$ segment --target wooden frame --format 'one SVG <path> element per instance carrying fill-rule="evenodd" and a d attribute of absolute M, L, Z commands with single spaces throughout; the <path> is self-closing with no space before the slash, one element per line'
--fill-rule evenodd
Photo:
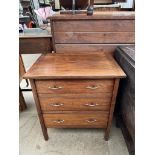
<path fill-rule="evenodd" d="M 119 84 L 120 79 L 115 79 L 114 87 L 113 92 L 113 94 L 111 102 L 110 113 L 107 127 L 105 133 L 104 139 L 107 141 L 109 138 L 109 134 L 112 122 L 113 115 L 116 99 L 117 94 L 118 90 Z"/>
<path fill-rule="evenodd" d="M 39 100 L 37 95 L 37 91 L 35 85 L 35 81 L 31 79 L 30 80 L 30 81 L 32 89 L 33 94 L 37 109 L 37 112 L 39 117 L 40 123 L 42 130 L 43 135 L 45 140 L 48 140 L 48 136 L 47 129 L 45 126 L 44 121 L 42 114 L 40 105 Z"/>
<path fill-rule="evenodd" d="M 112 122 L 114 109 L 116 100 L 117 93 L 119 85 L 119 83 L 120 79 L 115 79 L 114 87 L 113 90 L 112 97 L 110 105 L 111 105 L 110 108 L 110 112 L 107 126 L 105 130 L 105 133 L 104 138 L 107 142 L 109 139 L 109 135 Z M 39 118 L 42 130 L 43 135 L 45 140 L 48 140 L 48 136 L 47 129 L 45 125 L 43 116 L 40 105 L 38 97 L 36 88 L 35 84 L 35 80 L 30 79 L 30 81 L 32 88 L 33 94 L 35 101 L 36 105 Z"/>
<path fill-rule="evenodd" d="M 86 49 L 88 53 L 91 52 L 96 52 L 95 48 L 97 48 L 99 52 L 105 52 L 106 49 L 108 51 L 105 53 L 111 53 L 113 56 L 114 48 L 115 47 L 121 45 L 125 45 L 134 44 L 135 42 L 134 38 L 135 34 L 135 27 L 134 29 L 135 21 L 135 13 L 131 11 L 116 11 L 114 17 L 113 12 L 108 11 L 104 12 L 94 12 L 94 16 L 78 15 L 63 15 L 57 14 L 51 17 L 49 17 L 51 24 L 51 30 L 53 38 L 52 41 L 53 48 L 56 53 L 62 53 L 64 49 L 64 53 L 71 53 L 71 51 L 75 51 L 79 50 L 81 54 L 85 53 Z"/>
<path fill-rule="evenodd" d="M 105 129 L 105 140 L 109 140 L 109 134 L 112 121 L 115 104 L 119 82 L 120 78 L 126 77 L 125 73 L 122 70 L 111 56 L 102 54 L 86 54 L 87 59 L 88 60 L 84 61 L 83 56 L 79 54 L 73 55 L 46 54 L 41 56 L 32 67 L 24 76 L 26 78 L 30 78 L 30 81 L 35 101 L 40 122 L 45 141 L 48 140 L 48 136 L 47 129 L 52 127 L 57 128 L 101 128 Z M 89 104 L 93 102 L 98 104 L 102 107 L 95 109 L 90 109 L 87 107 L 80 109 L 80 107 L 78 108 L 80 102 L 83 101 L 83 97 L 89 100 Z M 51 104 L 57 104 L 57 102 L 62 104 L 64 109 L 50 109 L 52 105 Z M 65 102 L 66 98 L 71 99 L 75 99 L 79 100 L 77 103 L 77 108 L 71 104 L 69 100 Z M 90 75 L 88 68 L 96 63 L 97 60 L 98 64 L 95 68 L 93 73 Z M 93 124 L 86 124 L 86 120 L 83 118 L 98 120 Z M 55 122 L 60 119 L 64 119 L 66 124 L 56 124 L 52 122 Z M 78 64 L 82 64 L 83 63 L 86 69 L 78 70 L 79 66 L 78 65 L 74 65 L 71 63 Z M 50 108 L 43 109 L 43 102 L 47 105 L 50 104 Z M 104 108 L 98 101 L 103 98 L 104 104 Z M 104 66 L 108 64 L 109 67 L 103 70 L 99 66 Z M 67 76 L 64 76 L 63 69 L 67 70 L 68 72 Z M 76 122 L 78 114 L 82 118 Z M 71 115 L 76 119 L 71 120 L 69 119 Z M 78 73 L 74 74 L 72 70 L 77 70 Z M 91 88 L 95 86 L 97 87 L 95 89 Z M 45 103 L 46 98 L 49 101 Z M 54 69 L 51 72 L 51 67 Z M 57 101 L 55 97 L 59 98 Z M 68 108 L 67 105 L 71 105 Z M 52 106 L 55 108 L 58 106 Z M 97 77 L 96 74 L 96 69 L 97 71 Z M 43 73 L 43 68 L 45 70 Z M 83 107 L 86 103 L 85 101 Z M 66 118 L 61 118 L 62 116 Z M 85 72 L 85 75 L 82 73 Z M 94 99 L 92 102 L 92 98 Z M 69 120 L 69 124 L 68 121 L 65 120 Z"/>

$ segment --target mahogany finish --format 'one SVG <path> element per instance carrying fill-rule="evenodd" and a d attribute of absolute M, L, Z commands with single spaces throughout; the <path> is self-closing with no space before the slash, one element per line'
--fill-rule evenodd
<path fill-rule="evenodd" d="M 48 136 L 47 129 L 45 125 L 42 113 L 39 100 L 38 98 L 37 89 L 36 91 L 35 81 L 31 79 L 30 78 L 30 82 L 32 89 L 33 95 L 35 102 L 37 110 L 38 115 L 40 122 L 41 127 L 42 129 L 43 135 L 45 140 L 48 140 Z"/>
<path fill-rule="evenodd" d="M 101 94 L 104 96 L 102 98 L 96 97 L 92 97 L 88 98 L 82 97 L 73 98 L 72 96 L 67 98 L 64 98 L 61 96 L 60 95 L 56 97 L 52 96 L 49 94 L 45 95 L 43 94 L 39 95 L 39 97 L 41 108 L 44 111 L 51 111 L 72 110 L 72 111 L 77 110 L 81 111 L 82 110 L 87 110 L 85 111 L 92 110 L 109 110 L 109 106 L 112 95 L 111 93 L 110 93 Z M 68 96 L 70 96 L 69 94 Z"/>
<path fill-rule="evenodd" d="M 51 42 L 52 38 L 50 36 L 49 38 L 45 37 L 31 37 L 31 36 L 28 38 L 20 38 L 19 41 L 19 45 L 20 43 L 19 48 L 20 54 L 29 54 L 44 53 L 48 53 L 52 51 L 52 46 Z"/>
<path fill-rule="evenodd" d="M 91 17 L 83 14 L 71 15 L 61 15 L 58 13 L 49 18 L 51 22 L 52 38 L 45 38 L 49 41 L 42 41 L 41 48 L 37 51 L 43 50 L 42 53 L 46 53 L 52 49 L 57 53 L 53 54 L 46 54 L 41 56 L 29 70 L 25 75 L 25 78 L 29 78 L 30 80 L 37 109 L 42 130 L 45 140 L 48 140 L 47 128 L 55 127 L 56 128 L 105 128 L 105 133 L 104 137 L 107 141 L 109 138 L 109 134 L 112 121 L 115 104 L 120 78 L 125 78 L 126 75 L 115 61 L 112 56 L 116 47 L 119 45 L 125 45 L 134 44 L 135 41 L 134 36 L 135 13 L 130 11 L 108 11 L 104 12 L 95 12 Z M 40 43 L 36 41 L 33 45 L 29 47 L 24 43 L 25 49 L 27 48 L 27 52 L 31 50 L 31 47 L 36 48 Z"/>
<path fill-rule="evenodd" d="M 126 20 L 128 19 L 123 20 L 119 19 L 115 20 L 104 19 L 106 20 L 96 20 L 94 23 L 94 20 L 86 20 L 88 21 L 83 20 L 79 21 L 81 20 L 69 21 L 70 20 L 63 22 L 65 21 L 58 21 L 54 22 L 54 26 L 55 32 L 134 32 L 135 30 L 133 24 L 134 26 L 135 22 L 134 20 Z"/>
<path fill-rule="evenodd" d="M 120 43 L 134 43 L 135 41 L 134 32 L 55 32 L 55 43 L 61 44 L 76 43 L 82 44 L 83 43 L 87 43 L 85 44 L 91 43 L 95 43 L 93 44 L 100 43 Z"/>
<path fill-rule="evenodd" d="M 108 11 L 104 12 L 94 12 L 93 16 L 88 16 L 83 14 L 69 15 L 60 15 L 60 13 L 56 13 L 56 14 L 50 17 L 47 18 L 53 20 L 57 21 L 60 20 L 58 21 L 63 20 L 96 20 L 111 19 L 125 19 L 134 20 L 135 18 L 135 12 L 133 11 L 118 11 L 110 12 L 112 11 Z"/>
<path fill-rule="evenodd" d="M 107 127 L 105 133 L 105 137 L 104 135 L 105 140 L 108 140 L 109 138 L 110 129 L 112 122 L 112 121 L 114 110 L 116 99 L 117 94 L 118 90 L 119 84 L 120 79 L 116 79 L 115 82 L 113 90 L 112 94 L 113 93 L 111 101 L 110 110 L 108 121 Z"/>
<path fill-rule="evenodd" d="M 123 44 L 56 44 L 55 47 L 57 50 L 57 54 L 62 53 L 60 54 L 64 53 L 73 54 L 81 53 L 79 54 L 90 53 L 88 54 L 95 53 L 104 53 L 108 54 L 113 55 L 114 52 L 117 46 L 123 46 Z"/>
<path fill-rule="evenodd" d="M 78 54 L 72 55 L 62 54 L 52 54 L 48 54 L 42 55 L 33 65 L 31 69 L 26 73 L 25 77 L 27 78 L 36 79 L 84 79 L 112 79 L 115 77 L 120 78 L 125 76 L 125 74 L 116 62 L 110 55 L 100 54 L 84 54 L 82 55 Z"/>
<path fill-rule="evenodd" d="M 25 100 L 21 89 L 19 86 L 19 110 L 22 111 L 26 109 L 27 107 L 26 102 L 25 104 Z"/>
<path fill-rule="evenodd" d="M 82 111 L 84 112 L 80 112 L 76 113 L 77 112 L 66 114 L 62 113 L 54 114 L 43 114 L 43 115 L 45 122 L 46 127 L 66 128 L 105 128 L 107 125 L 108 115 L 109 115 L 107 111 L 105 112 L 100 111 L 90 112 Z"/>
<path fill-rule="evenodd" d="M 48 53 L 52 51 L 53 50 L 52 43 L 52 37 L 50 27 L 47 27 L 46 30 L 43 30 L 39 28 L 32 28 L 24 29 L 24 32 L 19 34 L 19 50 L 20 54 L 29 54 L 44 53 Z"/>
<path fill-rule="evenodd" d="M 19 110 L 22 111 L 26 109 L 27 108 L 24 97 L 22 91 L 20 87 L 20 84 L 23 78 L 23 76 L 26 72 L 22 58 L 21 54 L 20 56 L 19 54 Z M 28 81 L 26 78 L 26 82 L 28 86 Z"/>
<path fill-rule="evenodd" d="M 64 54 L 46 54 L 41 56 L 25 75 L 24 77 L 30 79 L 35 100 L 42 129 L 45 140 L 49 139 L 48 138 L 47 129 L 52 127 L 57 128 L 106 128 L 105 136 L 105 140 L 108 140 L 109 136 L 110 128 L 112 120 L 115 103 L 115 99 L 117 94 L 117 90 L 119 83 L 119 79 L 125 77 L 125 74 L 115 61 L 112 56 L 104 54 L 87 54 L 83 55 L 79 54 L 74 54 L 70 55 Z"/>
<path fill-rule="evenodd" d="M 54 93 L 61 94 L 76 94 L 80 92 L 80 93 L 84 93 L 91 94 L 95 92 L 96 93 L 108 93 L 112 91 L 113 87 L 114 80 L 43 80 L 45 81 L 40 80 L 36 80 L 36 84 L 37 92 L 40 93 L 47 93 L 56 94 Z"/>

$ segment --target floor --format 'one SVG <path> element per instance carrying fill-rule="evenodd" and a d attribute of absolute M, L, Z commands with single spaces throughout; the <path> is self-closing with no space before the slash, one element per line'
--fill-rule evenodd
<path fill-rule="evenodd" d="M 20 140 L 19 138 L 20 143 L 19 145 L 20 155 L 129 155 L 123 136 L 120 129 L 115 127 L 114 121 L 111 129 L 110 138 L 109 142 L 104 141 L 104 131 L 101 129 L 48 129 L 49 138 L 48 142 L 44 140 L 42 134 L 41 129 L 37 115 L 32 93 L 30 92 L 24 92 L 24 97 L 26 101 L 28 107 L 25 111 L 20 113 L 19 117 L 20 135 L 19 134 Z M 26 68 L 27 70 L 39 55 L 31 56 L 27 55 L 23 57 Z M 26 85 L 25 81 L 22 82 L 22 88 Z"/>

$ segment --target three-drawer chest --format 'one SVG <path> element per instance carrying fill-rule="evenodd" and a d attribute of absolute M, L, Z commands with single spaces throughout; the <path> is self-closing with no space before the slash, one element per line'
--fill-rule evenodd
<path fill-rule="evenodd" d="M 47 128 L 105 128 L 105 134 L 104 136 L 105 140 L 109 140 L 109 134 L 112 121 L 115 102 L 116 97 L 120 79 L 126 77 L 126 75 L 115 61 L 112 56 L 104 54 L 63 54 L 52 53 L 48 54 L 45 54 L 39 57 L 39 58 L 33 65 L 25 75 L 24 77 L 30 79 L 32 89 L 35 101 L 40 122 L 45 141 L 48 140 Z"/>

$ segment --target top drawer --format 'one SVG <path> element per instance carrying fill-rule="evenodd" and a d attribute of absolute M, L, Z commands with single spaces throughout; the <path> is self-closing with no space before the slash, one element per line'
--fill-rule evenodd
<path fill-rule="evenodd" d="M 60 94 L 64 94 L 87 93 L 87 94 L 94 93 L 112 92 L 114 83 L 114 80 L 110 79 L 112 80 L 37 80 L 35 81 L 38 94 L 39 93 L 45 93 Z"/>

